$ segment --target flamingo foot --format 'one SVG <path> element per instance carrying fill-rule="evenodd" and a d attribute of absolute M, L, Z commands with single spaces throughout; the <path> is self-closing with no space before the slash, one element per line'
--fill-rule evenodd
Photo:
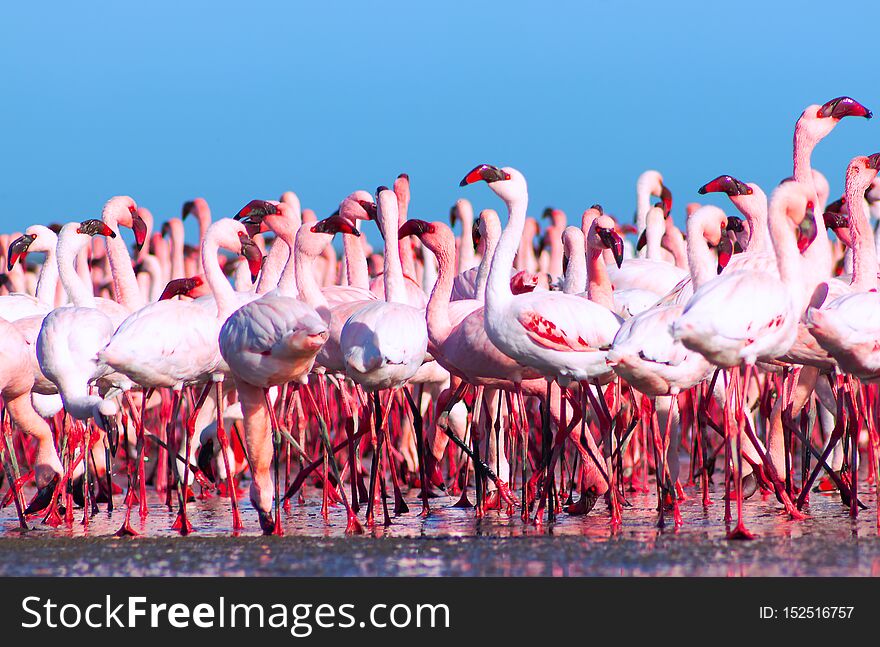
<path fill-rule="evenodd" d="M 400 491 L 396 489 L 394 493 L 395 498 L 394 511 L 395 516 L 408 513 L 409 509 Z"/>
<path fill-rule="evenodd" d="M 55 498 L 55 492 L 59 479 L 57 475 L 47 484 L 39 489 L 24 511 L 25 515 L 36 513 L 44 509 L 52 503 Z"/>
<path fill-rule="evenodd" d="M 186 536 L 192 533 L 193 528 L 184 510 L 181 510 L 178 515 L 175 521 L 172 525 L 172 529 L 178 531 L 182 536 Z"/>
<path fill-rule="evenodd" d="M 354 512 L 350 510 L 348 514 L 347 525 L 345 532 L 346 535 L 360 535 L 365 533 L 364 529 Z"/>
<path fill-rule="evenodd" d="M 463 488 L 459 499 L 456 503 L 452 504 L 452 507 L 461 508 L 470 508 L 474 507 L 470 501 L 467 495 L 467 488 Z"/>
<path fill-rule="evenodd" d="M 272 515 L 267 512 L 257 509 L 259 522 L 264 535 L 270 535 L 274 534 L 275 524 Z"/>
<path fill-rule="evenodd" d="M 489 510 L 499 510 L 502 508 L 501 503 L 501 498 L 497 490 L 493 490 L 492 492 L 488 493 L 484 500 L 484 509 L 488 511 Z"/>
<path fill-rule="evenodd" d="M 138 536 L 138 533 L 131 527 L 130 522 L 129 515 L 127 515 L 121 527 L 114 534 L 114 536 L 119 537 L 133 537 Z"/>
<path fill-rule="evenodd" d="M 747 529 L 741 519 L 734 529 L 728 533 L 726 538 L 729 540 L 754 540 L 756 536 Z"/>
<path fill-rule="evenodd" d="M 591 487 L 582 492 L 578 501 L 568 506 L 565 510 L 567 514 L 574 516 L 586 515 L 590 513 L 594 507 L 598 499 L 598 495 L 595 487 Z"/>

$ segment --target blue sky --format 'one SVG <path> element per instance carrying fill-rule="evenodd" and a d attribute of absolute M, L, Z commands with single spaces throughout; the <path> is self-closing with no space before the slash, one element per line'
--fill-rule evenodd
<path fill-rule="evenodd" d="M 550 205 L 566 210 L 572 220 L 595 201 L 628 221 L 633 214 L 635 177 L 647 167 L 660 169 L 674 194 L 677 220 L 702 183 L 723 172 L 769 187 L 791 172 L 791 129 L 804 106 L 847 93 L 880 112 L 876 38 L 878 3 L 797 3 L 786 9 L 770 2 L 704 3 L 520 3 L 515 1 L 320 3 L 280 2 L 154 2 L 6 3 L 0 11 L 0 125 L 0 229 L 21 231 L 27 224 L 94 217 L 109 196 L 128 193 L 160 219 L 178 214 L 183 201 L 203 195 L 217 217 L 232 214 L 252 197 L 275 198 L 289 188 L 321 216 L 328 215 L 349 191 L 390 183 L 400 171 L 412 176 L 412 217 L 445 220 L 453 200 L 464 195 L 478 208 L 500 205 L 487 190 L 460 190 L 458 180 L 478 162 L 517 166 L 529 180 L 532 214 Z M 846 120 L 817 148 L 813 164 L 828 175 L 834 193 L 840 192 L 846 163 L 852 156 L 880 151 L 880 120 Z"/>

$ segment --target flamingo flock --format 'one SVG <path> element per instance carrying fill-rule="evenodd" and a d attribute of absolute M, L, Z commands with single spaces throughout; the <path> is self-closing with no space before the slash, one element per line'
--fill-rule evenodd
<path fill-rule="evenodd" d="M 844 171 L 845 195 L 829 203 L 829 182 L 811 166 L 812 150 L 846 117 L 872 118 L 869 110 L 849 96 L 806 107 L 795 125 L 793 169 L 773 188 L 721 174 L 692 193 L 726 193 L 738 216 L 710 204 L 688 203 L 684 232 L 674 224 L 672 192 L 655 169 L 637 178 L 634 225 L 624 224 L 594 203 L 574 225 L 560 209 L 544 209 L 547 228 L 529 216 L 528 181 L 517 168 L 480 164 L 465 174 L 448 223 L 410 218 L 410 179 L 405 173 L 373 192 L 355 190 L 321 220 L 290 190 L 275 200 L 254 199 L 232 216 L 215 219 L 203 197 L 185 202 L 180 216 L 161 223 L 129 196 L 112 197 L 95 220 L 40 224 L 0 237 L 6 272 L 0 276 L 1 506 L 14 505 L 21 526 L 72 524 L 79 508 L 84 526 L 101 509 L 120 515 L 119 536 L 136 536 L 154 495 L 177 515 L 172 527 L 184 535 L 194 531 L 187 509 L 212 496 L 227 500 L 234 534 L 245 529 L 238 499 L 247 491 L 263 534 L 283 534 L 285 510 L 303 502 L 306 484 L 320 488 L 324 519 L 333 505 L 345 508 L 347 534 L 409 514 L 417 496 L 420 515 L 429 516 L 448 496 L 480 517 L 494 511 L 540 526 L 563 515 L 587 515 L 602 500 L 613 530 L 622 527 L 632 492 L 656 491 L 658 525 L 682 526 L 680 503 L 692 496 L 708 507 L 720 496 L 729 539 L 748 539 L 746 503 L 757 493 L 777 499 L 781 515 L 803 520 L 810 494 L 836 496 L 854 518 L 866 507 L 859 495 L 880 488 L 880 309 L 876 225 L 880 218 L 880 153 L 853 157 Z M 199 223 L 199 246 L 185 244 L 183 220 L 192 214 Z M 385 247 L 374 251 L 361 232 L 374 221 Z M 484 183 L 501 202 L 472 187 Z M 471 199 L 488 201 L 477 217 Z M 127 228 L 135 241 L 131 250 L 121 235 Z M 508 211 L 505 225 L 493 207 Z M 331 242 L 341 237 L 341 259 Z"/>

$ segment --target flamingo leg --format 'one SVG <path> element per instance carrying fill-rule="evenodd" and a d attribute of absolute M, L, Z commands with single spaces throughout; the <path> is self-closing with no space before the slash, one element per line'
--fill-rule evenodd
<path fill-rule="evenodd" d="M 430 515 L 430 509 L 428 495 L 427 478 L 425 460 L 425 447 L 422 415 L 420 410 L 413 398 L 407 387 L 403 387 L 403 392 L 411 410 L 416 436 L 417 448 L 422 495 L 422 510 L 419 516 L 426 516 Z"/>

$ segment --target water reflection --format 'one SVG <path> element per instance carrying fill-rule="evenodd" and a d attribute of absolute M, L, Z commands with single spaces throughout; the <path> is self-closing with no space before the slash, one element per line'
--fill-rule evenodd
<path fill-rule="evenodd" d="M 724 505 L 719 497 L 705 510 L 698 495 L 689 489 L 689 499 L 682 504 L 683 527 L 658 529 L 653 495 L 632 493 L 619 533 L 611 534 L 608 513 L 600 503 L 588 517 L 559 516 L 555 522 L 538 527 L 494 511 L 478 521 L 472 511 L 451 507 L 454 498 L 433 499 L 431 516 L 423 519 L 414 512 L 393 519 L 391 527 L 376 526 L 361 537 L 345 537 L 345 515 L 341 507 L 331 508 L 329 523 L 320 514 L 320 491 L 307 491 L 305 504 L 294 502 L 285 514 L 285 538 L 261 537 L 257 520 L 246 499 L 241 502 L 246 531 L 233 538 L 227 501 L 214 497 L 190 505 L 194 535 L 182 539 L 170 527 L 176 516 L 153 498 L 147 522 L 132 521 L 142 537 L 126 541 L 111 537 L 123 520 L 119 509 L 110 517 L 102 511 L 84 529 L 79 510 L 74 525 L 55 529 L 37 522 L 28 533 L 18 533 L 14 509 L 0 510 L 0 575 L 354 575 L 492 575 L 496 576 L 673 575 L 769 576 L 784 575 L 851 575 L 880 576 L 880 540 L 877 535 L 874 492 L 863 492 L 862 498 L 869 507 L 854 521 L 836 498 L 814 494 L 808 508 L 809 518 L 803 522 L 789 522 L 772 496 L 749 501 L 745 508 L 747 526 L 759 537 L 750 543 L 725 541 Z M 408 493 L 414 511 L 417 492 Z"/>

